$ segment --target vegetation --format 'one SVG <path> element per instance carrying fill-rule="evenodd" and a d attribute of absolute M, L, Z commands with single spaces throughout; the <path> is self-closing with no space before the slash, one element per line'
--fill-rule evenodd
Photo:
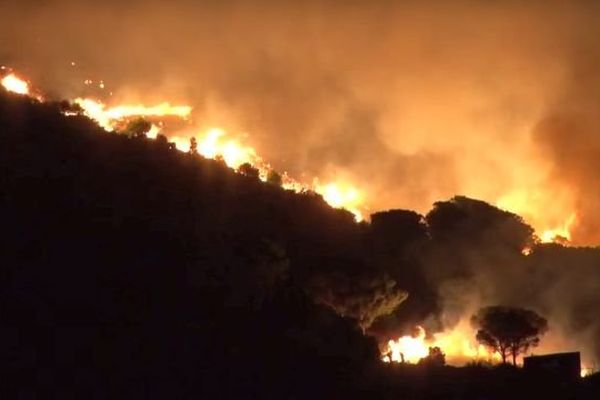
<path fill-rule="evenodd" d="M 128 123 L 124 130 L 125 134 L 129 135 L 130 137 L 137 138 L 146 137 L 146 135 L 150 130 L 152 126 L 150 122 L 142 118 L 138 118 L 133 120 Z"/>
<path fill-rule="evenodd" d="M 474 326 L 478 328 L 476 337 L 478 341 L 501 355 L 503 363 L 506 363 L 506 359 L 509 354 L 512 356 L 513 365 L 516 365 L 516 360 L 518 355 L 526 353 L 530 348 L 539 345 L 540 337 L 548 330 L 548 325 L 546 320 L 533 311 L 514 307 L 496 306 L 481 308 L 477 314 L 472 317 L 472 322 Z"/>
<path fill-rule="evenodd" d="M 277 172 L 273 170 L 270 170 L 267 176 L 267 182 L 276 186 L 281 186 L 283 182 L 282 179 L 281 175 Z"/>
<path fill-rule="evenodd" d="M 0 256 L 0 341 L 3 345 L 2 398 L 35 398 L 39 392 L 58 398 L 321 398 L 441 399 L 515 398 L 515 388 L 566 398 L 564 393 L 577 393 L 593 399 L 598 386 L 592 378 L 584 386 L 540 383 L 515 370 L 476 367 L 456 368 L 443 366 L 443 352 L 432 349 L 426 363 L 437 367 L 387 365 L 380 362 L 377 341 L 425 319 L 435 321 L 441 306 L 439 286 L 471 277 L 498 264 L 523 267 L 536 280 L 555 279 L 559 270 L 550 261 L 574 259 L 564 248 L 541 247 L 525 259 L 519 247 L 531 241 L 531 229 L 516 216 L 475 200 L 459 197 L 438 203 L 426 216 L 402 209 L 374 214 L 371 224 L 357 224 L 349 212 L 332 209 L 316 193 L 294 193 L 228 169 L 223 162 L 180 153 L 162 134 L 155 141 L 145 138 L 146 127 L 130 127 L 130 135 L 107 133 L 82 116 L 65 117 L 60 113 L 68 105 L 44 103 L 0 93 L 0 214 L 4 236 Z M 596 253 L 588 250 L 575 265 L 596 266 Z M 493 269 L 514 278 L 515 270 Z M 596 316 L 583 309 L 577 316 Z M 477 263 L 469 262 L 475 252 Z"/>
<path fill-rule="evenodd" d="M 238 172 L 241 174 L 254 179 L 258 179 L 259 177 L 259 170 L 251 165 L 251 164 L 247 162 L 242 164 L 238 167 Z"/>
<path fill-rule="evenodd" d="M 430 347 L 428 355 L 420 360 L 418 364 L 432 367 L 441 367 L 446 364 L 445 355 L 440 347 Z"/>

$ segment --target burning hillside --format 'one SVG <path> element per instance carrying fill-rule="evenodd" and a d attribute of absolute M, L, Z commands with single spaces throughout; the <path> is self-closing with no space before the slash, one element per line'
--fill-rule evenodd
<path fill-rule="evenodd" d="M 151 105 L 136 103 L 106 103 L 91 97 L 76 97 L 64 113 L 68 116 L 83 114 L 94 120 L 107 131 L 126 131 L 131 122 L 142 118 L 149 122 L 149 127 L 142 133 L 150 139 L 157 139 L 159 135 L 167 137 L 180 152 L 194 151 L 207 158 L 221 160 L 230 168 L 238 169 L 247 163 L 256 169 L 261 180 L 266 182 L 275 172 L 271 165 L 259 155 L 256 149 L 244 143 L 249 137 L 232 135 L 222 128 L 206 127 L 204 122 L 197 120 L 193 107 L 164 101 Z M 449 363 L 459 365 L 471 360 L 480 360 L 488 362 L 498 361 L 498 355 L 475 341 L 475 332 L 464 318 L 464 310 L 460 322 L 452 324 L 450 328 L 434 329 L 429 333 L 420 325 L 415 325 L 413 334 L 399 337 L 388 334 L 381 336 L 383 360 L 389 362 L 417 362 L 428 355 L 430 348 L 440 348 Z M 324 200 L 333 207 L 345 209 L 353 213 L 357 221 L 361 221 L 369 210 L 368 202 L 371 197 L 344 178 L 323 183 L 315 176 L 310 184 L 293 179 L 288 173 L 279 174 L 279 183 L 283 188 L 297 192 L 313 191 L 322 195 Z M 577 221 L 575 214 L 571 214 L 563 224 L 553 229 L 542 230 L 538 236 L 528 233 L 531 237 L 515 244 L 519 256 L 530 255 L 537 243 L 552 242 L 568 243 L 571 238 L 571 229 Z M 43 96 L 31 90 L 29 81 L 7 68 L 2 68 L 5 72 L 1 82 L 6 90 L 23 95 L 29 95 L 40 101 L 45 101 Z M 404 278 L 400 275 L 396 280 L 402 285 Z M 335 309 L 337 304 L 326 301 Z M 503 204 L 510 209 L 510 202 Z M 553 343 L 561 341 L 560 336 Z M 517 263 L 525 262 L 521 258 Z"/>
<path fill-rule="evenodd" d="M 452 365 L 463 365 L 469 362 L 497 363 L 501 360 L 499 355 L 483 345 L 476 342 L 475 337 L 475 332 L 467 321 L 462 321 L 450 331 L 434 333 L 428 337 L 424 328 L 420 326 L 415 327 L 415 334 L 403 336 L 395 340 L 390 340 L 383 352 L 383 362 L 396 362 L 417 363 L 429 355 L 430 348 L 439 348 L 445 356 L 445 361 Z"/>
<path fill-rule="evenodd" d="M 258 169 L 260 179 L 266 182 L 270 173 L 275 172 L 270 165 L 259 156 L 254 148 L 241 144 L 238 139 L 228 137 L 227 132 L 220 128 L 194 129 L 191 125 L 173 132 L 164 127 L 165 119 L 176 118 L 186 121 L 193 125 L 192 107 L 187 105 L 171 105 L 168 101 L 151 106 L 140 104 L 120 104 L 109 106 L 98 100 L 89 98 L 76 98 L 71 102 L 81 108 L 83 114 L 94 120 L 107 131 L 124 130 L 128 122 L 138 118 L 144 118 L 152 121 L 151 127 L 145 134 L 148 138 L 156 139 L 159 134 L 166 135 L 180 151 L 189 152 L 192 139 L 196 142 L 196 151 L 204 157 L 223 160 L 230 168 L 237 169 L 243 164 L 249 164 Z M 311 190 L 320 194 L 332 207 L 345 209 L 353 213 L 357 221 L 361 221 L 367 208 L 364 202 L 364 196 L 353 184 L 343 181 L 338 181 L 323 183 L 316 177 L 308 184 L 297 181 L 284 172 L 281 176 L 281 183 L 284 188 L 298 192 Z M 7 91 L 24 95 L 32 95 L 27 81 L 10 72 L 4 76 L 0 82 Z M 73 115 L 77 112 L 68 110 L 65 115 Z M 36 96 L 38 100 L 43 101 L 42 96 Z M 2 70 L 9 70 L 5 66 Z"/>
<path fill-rule="evenodd" d="M 274 171 L 270 164 L 260 156 L 253 147 L 243 144 L 241 140 L 228 134 L 224 129 L 216 127 L 193 128 L 197 125 L 207 125 L 194 119 L 193 107 L 186 105 L 173 105 L 165 101 L 156 105 L 148 106 L 141 104 L 118 104 L 108 105 L 97 99 L 77 97 L 71 101 L 81 108 L 84 114 L 97 122 L 100 126 L 109 131 L 124 129 L 128 122 L 136 118 L 145 118 L 153 122 L 146 136 L 154 139 L 160 134 L 167 136 L 180 151 L 189 152 L 192 138 L 196 141 L 196 150 L 205 157 L 222 159 L 229 167 L 236 169 L 247 163 L 258 169 L 261 180 L 266 181 L 270 172 Z M 283 187 L 290 190 L 299 191 L 311 190 L 322 195 L 327 202 L 334 207 L 345 209 L 353 213 L 357 221 L 363 220 L 368 211 L 374 208 L 369 203 L 365 192 L 358 189 L 356 185 L 347 179 L 339 178 L 331 182 L 323 182 L 315 176 L 310 183 L 300 182 L 285 172 L 281 176 Z M 571 239 L 571 231 L 577 221 L 575 213 L 571 213 L 564 221 L 554 228 L 548 228 L 547 223 L 543 223 L 538 229 L 540 241 L 546 243 L 556 241 L 563 243 L 569 243 Z M 15 93 L 34 96 L 30 90 L 28 81 L 23 79 L 6 67 L 2 67 L 6 72 L 1 82 L 2 86 L 7 90 Z M 499 202 L 500 206 L 510 211 L 531 214 L 531 210 L 526 209 L 529 205 L 520 201 L 514 200 L 510 197 L 502 197 Z M 184 122 L 184 127 L 178 126 L 172 130 L 164 121 L 175 118 Z M 43 96 L 36 94 L 38 100 L 43 101 Z M 92 81 L 86 80 L 85 85 Z"/>
<path fill-rule="evenodd" d="M 90 393 L 60 393 L 54 397 L 201 398 L 510 398 L 514 387 L 544 389 L 562 400 L 573 386 L 583 395 L 590 388 L 532 377 L 519 365 L 527 354 L 574 352 L 588 374 L 600 363 L 600 189 L 596 165 L 600 159 L 600 5 L 589 1 L 384 1 L 354 2 L 313 0 L 307 2 L 147 0 L 22 0 L 0 3 L 0 218 L 4 231 L 0 263 L 0 342 L 8 346 L 8 381 L 25 389 L 9 398 L 36 397 L 28 388 L 68 387 L 72 381 L 93 388 Z M 124 396 L 95 390 L 109 387 L 105 382 L 117 382 Z"/>

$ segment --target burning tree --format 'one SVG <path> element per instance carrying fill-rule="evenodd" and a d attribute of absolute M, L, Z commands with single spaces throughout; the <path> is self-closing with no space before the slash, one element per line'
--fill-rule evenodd
<path fill-rule="evenodd" d="M 419 359 L 419 364 L 422 365 L 435 367 L 444 366 L 446 362 L 446 358 L 445 354 L 440 347 L 436 346 L 432 346 L 434 347 L 429 347 L 428 351 L 428 355 L 420 360 Z"/>
<path fill-rule="evenodd" d="M 497 352 L 501 355 L 503 363 L 506 363 L 506 359 L 508 355 L 512 356 L 513 365 L 516 365 L 516 359 L 518 355 L 526 353 L 530 347 L 534 347 L 539 344 L 540 338 L 548 329 L 547 320 L 533 311 L 520 308 L 501 306 L 491 306 L 482 308 L 472 318 L 472 323 L 478 330 L 476 336 L 477 341 Z"/>
<path fill-rule="evenodd" d="M 146 137 L 146 135 L 150 130 L 152 126 L 150 122 L 143 118 L 137 118 L 127 123 L 124 132 L 131 137 L 139 138 Z"/>

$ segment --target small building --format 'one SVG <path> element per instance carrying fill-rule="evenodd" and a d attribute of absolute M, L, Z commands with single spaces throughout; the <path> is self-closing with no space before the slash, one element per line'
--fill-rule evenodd
<path fill-rule="evenodd" d="M 555 378 L 563 380 L 575 380 L 580 378 L 581 374 L 581 357 L 579 352 L 570 352 L 566 353 L 559 353 L 536 356 L 524 357 L 524 369 L 528 372 L 539 374 L 550 375 Z"/>

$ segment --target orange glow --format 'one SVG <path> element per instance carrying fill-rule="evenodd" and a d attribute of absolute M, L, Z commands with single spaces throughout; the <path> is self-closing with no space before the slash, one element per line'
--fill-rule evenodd
<path fill-rule="evenodd" d="M 353 213 L 357 221 L 361 221 L 363 217 L 360 207 L 364 207 L 362 194 L 352 185 L 347 183 L 333 182 L 321 185 L 316 179 L 313 185 L 313 190 L 317 193 L 321 194 L 326 202 L 333 207 L 345 209 Z"/>
<path fill-rule="evenodd" d="M 571 231 L 573 226 L 576 221 L 576 214 L 572 213 L 564 223 L 560 226 L 553 229 L 544 230 L 539 237 L 541 242 L 545 243 L 556 242 L 567 242 L 567 243 L 571 241 Z"/>
<path fill-rule="evenodd" d="M 475 332 L 469 326 L 467 322 L 463 321 L 453 329 L 447 332 L 436 333 L 427 338 L 424 328 L 418 326 L 414 335 L 403 336 L 395 340 L 390 340 L 387 345 L 382 354 L 382 360 L 385 362 L 399 362 L 416 363 L 420 360 L 428 355 L 430 347 L 439 347 L 446 356 L 447 363 L 455 365 L 464 363 L 470 361 L 475 361 L 500 362 L 500 355 L 492 352 L 484 346 L 476 342 L 475 337 Z"/>
<path fill-rule="evenodd" d="M 5 76 L 0 82 L 7 91 L 23 95 L 29 95 L 30 93 L 29 84 L 24 80 L 16 76 L 16 75 L 12 73 Z"/>
<path fill-rule="evenodd" d="M 197 139 L 197 152 L 205 158 L 215 159 L 222 159 L 229 168 L 236 169 L 246 162 L 259 170 L 259 177 L 262 181 L 266 181 L 269 174 L 273 169 L 268 163 L 261 158 L 253 147 L 242 144 L 238 139 L 230 137 L 224 129 L 216 127 L 212 127 L 194 135 L 188 133 L 181 136 L 170 135 L 169 139 L 179 151 L 186 152 L 190 150 L 190 139 L 193 135 Z M 356 221 L 363 221 L 363 210 L 366 210 L 362 193 L 354 186 L 346 181 L 335 181 L 322 184 L 315 178 L 312 185 L 305 184 L 294 179 L 284 172 L 282 176 L 282 188 L 298 192 L 313 191 L 323 196 L 324 200 L 332 207 L 345 209 L 353 214 Z M 146 137 L 155 138 L 157 132 L 153 132 L 155 125 L 151 130 L 152 134 L 148 133 Z"/>
<path fill-rule="evenodd" d="M 188 118 L 193 108 L 187 105 L 179 106 L 172 106 L 169 102 L 164 102 L 154 106 L 134 105 L 119 105 L 112 107 L 107 107 L 104 103 L 88 98 L 77 98 L 73 101 L 80 106 L 84 111 L 85 115 L 94 120 L 103 128 L 110 131 L 115 129 L 119 122 L 128 118 L 139 117 L 165 117 L 172 116 L 184 119 Z"/>
<path fill-rule="evenodd" d="M 569 196 L 564 194 L 553 197 L 550 193 L 536 192 L 533 194 L 523 190 L 519 190 L 508 194 L 501 197 L 496 204 L 499 208 L 504 209 L 517 214 L 524 218 L 525 222 L 531 224 L 534 228 L 540 242 L 545 243 L 558 242 L 556 243 L 567 244 L 571 241 L 571 234 L 577 221 L 576 213 L 572 211 L 574 208 L 573 201 Z M 553 204 L 556 206 L 549 209 L 546 204 Z"/>
<path fill-rule="evenodd" d="M 207 158 L 215 158 L 218 156 L 222 157 L 226 164 L 230 167 L 234 169 L 245 163 L 249 163 L 261 170 L 261 167 L 264 163 L 252 147 L 244 146 L 234 139 L 224 139 L 227 135 L 223 129 L 217 128 L 212 128 L 207 130 L 205 134 L 198 141 L 198 153 Z"/>
<path fill-rule="evenodd" d="M 428 355 L 430 345 L 427 343 L 425 331 L 422 327 L 418 326 L 416 335 L 409 335 L 403 336 L 394 341 L 393 339 L 389 341 L 384 361 L 388 362 L 392 361 L 397 362 L 403 362 L 416 363 L 421 359 Z"/>
<path fill-rule="evenodd" d="M 557 242 L 565 244 L 570 243 L 573 227 L 577 221 L 572 199 L 567 191 L 557 196 L 550 192 L 539 189 L 521 189 L 517 188 L 499 197 L 496 203 L 497 206 L 520 215 L 538 231 L 538 237 L 541 242 Z M 194 134 L 188 129 L 182 132 L 165 132 L 160 123 L 155 123 L 147 134 L 147 138 L 156 138 L 159 133 L 164 133 L 179 151 L 188 151 L 190 144 L 189 138 L 196 135 L 199 155 L 209 158 L 220 158 L 230 167 L 234 169 L 245 163 L 249 163 L 258 169 L 261 180 L 265 181 L 272 168 L 257 152 L 254 148 L 244 143 L 237 137 L 231 136 L 223 129 L 218 127 L 210 128 Z M 188 105 L 175 105 L 165 102 L 150 106 L 139 104 L 118 104 L 108 105 L 92 98 L 76 98 L 73 102 L 79 105 L 87 116 L 96 121 L 100 126 L 109 131 L 120 130 L 128 120 L 137 117 L 148 117 L 153 123 L 164 117 L 173 117 L 188 121 L 192 115 L 192 107 Z M 368 210 L 366 193 L 358 188 L 361 183 L 335 176 L 332 180 L 322 181 L 315 179 L 311 183 L 301 182 L 291 177 L 285 171 L 282 175 L 282 188 L 296 192 L 313 191 L 323 196 L 324 200 L 333 207 L 346 209 L 352 213 L 357 221 L 363 220 Z M 43 101 L 42 96 L 32 95 L 28 82 L 12 73 L 3 78 L 1 83 L 9 91 L 28 95 Z M 551 209 L 546 208 L 547 203 L 557 205 Z M 86 80 L 85 85 L 97 84 L 90 80 Z M 96 83 L 102 88 L 105 82 L 100 80 Z M 523 249 L 525 255 L 530 249 Z"/>

